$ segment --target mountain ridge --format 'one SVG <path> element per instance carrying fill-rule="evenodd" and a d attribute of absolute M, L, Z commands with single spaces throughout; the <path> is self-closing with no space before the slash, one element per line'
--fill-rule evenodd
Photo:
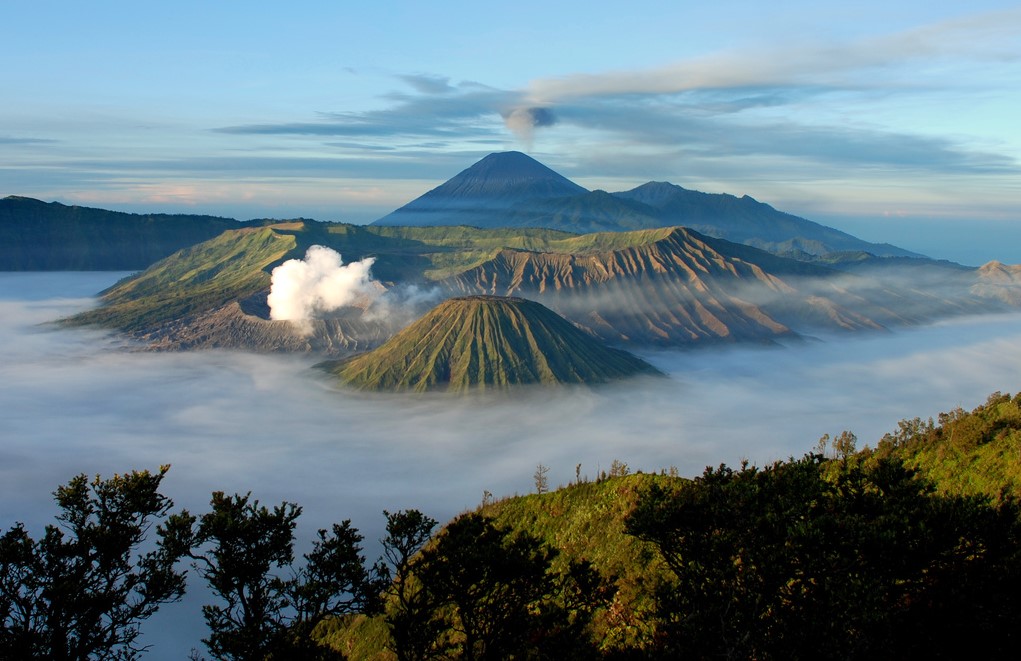
<path fill-rule="evenodd" d="M 263 311 L 273 268 L 289 259 L 301 258 L 313 244 L 339 251 L 347 263 L 373 256 L 372 273 L 384 288 L 413 284 L 437 297 L 483 294 L 526 297 L 540 302 L 604 342 L 617 345 L 685 346 L 732 341 L 772 342 L 822 330 L 878 329 L 925 322 L 948 315 L 1006 309 L 1011 302 L 969 291 L 975 277 L 971 272 L 948 273 L 935 290 L 921 282 L 908 288 L 888 279 L 838 271 L 777 256 L 756 248 L 706 236 L 684 227 L 577 235 L 542 229 L 475 229 L 464 227 L 399 227 L 338 225 L 303 221 L 238 229 L 170 256 L 105 292 L 101 306 L 70 318 L 69 324 L 96 324 L 128 332 L 154 349 L 251 346 L 260 350 L 304 350 L 339 355 L 383 341 L 386 331 L 357 323 L 354 316 L 316 331 L 314 341 L 289 336 Z M 258 304 L 226 309 L 234 301 L 262 301 Z"/>
<path fill-rule="evenodd" d="M 23 271 L 48 270 L 140 270 L 179 250 L 213 238 L 225 231 L 246 226 L 240 221 L 215 216 L 179 214 L 134 214 L 40 200 L 22 196 L 11 195 L 0 199 L 0 270 Z"/>
<path fill-rule="evenodd" d="M 671 226 L 686 226 L 708 235 L 791 256 L 803 253 L 815 256 L 836 252 L 863 251 L 883 257 L 924 257 L 919 254 L 888 244 L 871 243 L 830 227 L 780 211 L 749 196 L 703 193 L 665 182 L 649 182 L 628 191 L 613 193 L 589 191 L 528 156 L 516 151 L 490 154 L 444 183 L 374 222 L 379 225 L 473 225 L 484 228 L 505 227 L 542 227 L 573 232 L 623 231 Z M 514 174 L 522 167 L 544 185 L 535 187 L 521 183 L 525 179 Z M 492 186 L 494 181 L 516 181 L 518 185 Z"/>

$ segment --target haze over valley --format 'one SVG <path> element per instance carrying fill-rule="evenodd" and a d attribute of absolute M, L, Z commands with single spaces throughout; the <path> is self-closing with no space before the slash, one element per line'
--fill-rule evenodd
<path fill-rule="evenodd" d="M 124 341 L 102 330 L 58 330 L 45 322 L 95 304 L 88 294 L 116 281 L 117 275 L 101 273 L 8 273 L 0 275 L 3 319 L 0 401 L 4 402 L 0 516 L 38 528 L 53 516 L 52 490 L 79 472 L 104 475 L 172 463 L 165 490 L 178 504 L 201 512 L 212 490 L 251 492 L 264 502 L 294 501 L 305 507 L 298 539 L 306 539 L 313 530 L 349 516 L 370 541 L 381 537 L 381 510 L 417 507 L 441 521 L 479 503 L 486 490 L 498 495 L 530 492 L 536 464 L 548 465 L 552 485 L 570 482 L 578 462 L 583 475 L 595 476 L 616 458 L 646 472 L 676 466 L 682 475 L 696 475 L 706 465 L 766 462 L 807 453 L 821 435 L 849 429 L 870 445 L 904 418 L 932 416 L 957 406 L 971 408 L 995 390 L 1013 391 L 1021 365 L 1021 314 L 969 317 L 906 330 L 838 337 L 781 348 L 739 347 L 708 351 L 652 351 L 639 354 L 669 376 L 598 388 L 571 388 L 474 397 L 369 395 L 346 392 L 313 371 L 310 357 L 214 351 L 163 353 L 125 351 Z M 164 607 L 160 617 L 200 631 L 194 601 Z M 161 650 L 154 658 L 180 657 L 198 642 L 162 637 L 158 625 L 150 629 Z"/>

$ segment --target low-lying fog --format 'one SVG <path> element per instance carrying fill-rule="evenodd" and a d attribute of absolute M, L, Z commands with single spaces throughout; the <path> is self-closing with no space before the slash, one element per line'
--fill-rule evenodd
<path fill-rule="evenodd" d="M 211 491 L 248 492 L 269 505 L 286 499 L 304 506 L 299 538 L 308 540 L 315 529 L 349 517 L 366 536 L 369 556 L 376 557 L 384 509 L 418 508 L 441 521 L 479 503 L 485 489 L 498 496 L 532 491 L 536 464 L 550 466 L 550 485 L 571 481 L 580 462 L 582 476 L 594 477 L 618 458 L 635 470 L 653 471 L 676 466 L 682 475 L 695 476 L 708 464 L 736 464 L 744 457 L 757 464 L 809 452 L 820 435 L 848 429 L 871 445 L 902 418 L 928 417 L 957 406 L 972 409 L 994 391 L 1016 392 L 1021 386 L 1021 315 L 968 318 L 898 332 L 834 336 L 781 349 L 745 348 L 641 354 L 670 376 L 595 390 L 569 389 L 493 397 L 365 396 L 339 391 L 313 370 L 313 358 L 212 352 L 175 354 L 129 353 L 118 339 L 98 331 L 60 330 L 40 324 L 94 304 L 90 296 L 123 275 L 106 273 L 0 273 L 0 527 L 24 520 L 35 535 L 56 513 L 50 492 L 79 472 L 104 475 L 172 463 L 164 491 L 181 506 L 204 512 Z M 154 658 L 183 658 L 204 633 L 196 595 L 183 604 L 167 606 L 158 616 L 167 626 L 147 628 Z"/>

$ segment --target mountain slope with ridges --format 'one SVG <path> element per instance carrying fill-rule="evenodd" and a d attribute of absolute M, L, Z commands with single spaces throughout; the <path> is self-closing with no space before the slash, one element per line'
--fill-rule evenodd
<path fill-rule="evenodd" d="M 842 304 L 852 300 L 836 286 L 829 288 L 830 298 L 815 290 L 808 294 L 797 289 L 803 280 L 820 281 L 835 277 L 833 271 L 774 256 L 752 248 L 711 239 L 682 228 L 668 228 L 634 233 L 645 240 L 609 250 L 581 252 L 537 252 L 505 249 L 486 263 L 444 281 L 450 289 L 461 294 L 477 293 L 524 296 L 540 301 L 609 342 L 672 345 L 702 342 L 746 340 L 761 341 L 796 335 L 779 315 L 770 313 L 759 301 L 787 301 L 786 317 L 830 328 L 880 328 L 884 322 L 908 322 L 895 311 L 872 306 L 885 315 L 882 323 Z"/>
<path fill-rule="evenodd" d="M 756 247 L 776 253 L 790 253 L 803 252 L 815 255 L 846 251 L 861 251 L 880 256 L 903 257 L 922 257 L 917 254 L 890 245 L 867 242 L 839 230 L 781 211 L 746 195 L 739 198 L 728 194 L 712 194 L 688 189 L 666 182 L 649 182 L 631 190 L 612 194 L 615 198 L 644 204 L 662 224 L 685 226 L 710 236 Z"/>
<path fill-rule="evenodd" d="M 871 329 L 931 321 L 942 316 L 1004 308 L 1006 304 L 968 292 L 975 279 L 971 272 L 940 272 L 921 282 L 884 269 L 876 278 L 864 273 L 845 274 L 679 228 L 577 235 L 545 229 L 480 229 L 465 227 L 409 227 L 363 226 L 294 221 L 232 231 L 167 258 L 106 291 L 101 306 L 73 318 L 68 323 L 95 324 L 127 331 L 150 346 L 165 349 L 215 346 L 287 351 L 311 351 L 339 355 L 373 346 L 388 336 L 388 329 L 358 320 L 359 310 L 338 313 L 336 324 L 315 324 L 312 335 L 287 330 L 291 323 L 269 321 L 266 304 L 272 269 L 287 259 L 302 258 L 312 244 L 337 249 L 347 263 L 373 256 L 372 272 L 383 288 L 414 284 L 432 297 L 482 294 L 513 295 L 537 300 L 609 344 L 681 346 L 710 342 L 765 341 L 828 329 Z M 402 311 L 402 320 L 421 313 L 417 308 Z"/>
<path fill-rule="evenodd" d="M 389 391 L 433 391 L 462 392 L 475 389 L 504 389 L 511 386 L 529 384 L 595 384 L 641 374 L 655 374 L 656 370 L 631 354 L 605 346 L 542 305 L 525 299 L 487 296 L 448 299 L 375 350 L 350 359 L 329 369 L 344 382 L 359 389 Z"/>

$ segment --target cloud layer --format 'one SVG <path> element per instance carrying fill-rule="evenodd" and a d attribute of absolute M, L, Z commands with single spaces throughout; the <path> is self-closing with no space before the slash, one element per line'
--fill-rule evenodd
<path fill-rule="evenodd" d="M 834 337 L 781 349 L 737 348 L 716 351 L 654 352 L 642 355 L 672 376 L 669 381 L 638 381 L 611 388 L 526 391 L 512 397 L 400 397 L 357 395 L 341 391 L 311 368 L 313 358 L 218 352 L 175 354 L 128 353 L 118 339 L 98 331 L 64 331 L 40 324 L 93 303 L 87 296 L 117 280 L 114 274 L 0 274 L 0 459 L 0 523 L 5 529 L 18 519 L 37 532 L 55 513 L 49 492 L 79 472 L 103 475 L 172 463 L 165 487 L 178 505 L 204 512 L 211 490 L 251 492 L 265 503 L 293 500 L 305 508 L 298 535 L 307 541 L 316 528 L 350 517 L 371 545 L 382 535 L 382 510 L 416 507 L 442 521 L 478 503 L 485 489 L 499 495 L 529 492 L 536 464 L 551 466 L 551 485 L 571 481 L 576 463 L 591 478 L 617 458 L 647 472 L 676 465 L 684 476 L 699 474 L 704 466 L 747 459 L 757 464 L 807 452 L 821 435 L 848 429 L 872 445 L 901 418 L 932 416 L 956 406 L 975 407 L 993 390 L 1021 390 L 1021 316 L 982 317 L 899 332 Z M 201 636 L 200 594 L 184 604 L 169 606 L 147 633 L 162 651 L 151 658 L 182 658 Z"/>

